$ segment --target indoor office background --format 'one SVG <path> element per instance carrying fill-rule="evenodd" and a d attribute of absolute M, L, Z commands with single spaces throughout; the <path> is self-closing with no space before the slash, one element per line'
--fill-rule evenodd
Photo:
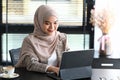
<path fill-rule="evenodd" d="M 58 29 L 59 31 L 67 33 L 69 46 L 71 49 L 72 50 L 76 50 L 89 49 L 94 47 L 94 29 L 90 23 L 89 22 L 90 15 L 90 11 L 93 6 L 94 2 L 94 0 L 0 0 L 0 64 L 7 64 L 11 62 L 10 56 L 9 54 L 9 50 L 21 47 L 24 37 L 26 36 L 33 31 L 34 26 L 33 23 L 33 19 L 35 11 L 37 8 L 39 6 L 43 4 L 49 5 L 53 6 L 58 13 L 59 13 L 60 19 L 60 25 Z"/>

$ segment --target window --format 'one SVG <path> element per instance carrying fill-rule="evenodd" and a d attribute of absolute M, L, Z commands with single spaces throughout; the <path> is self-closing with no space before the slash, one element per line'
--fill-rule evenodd
<path fill-rule="evenodd" d="M 8 51 L 11 49 L 15 49 L 21 47 L 23 39 L 25 39 L 23 38 L 29 34 L 3 34 L 2 37 L 2 49 L 3 47 L 2 51 L 3 50 L 2 54 L 3 52 L 2 56 L 2 60 L 5 61 L 6 61 L 7 58 L 9 62 L 10 60 L 10 56 Z M 6 38 L 7 38 L 7 39 L 6 40 Z"/>
<path fill-rule="evenodd" d="M 7 60 L 5 59 L 8 59 L 8 61 L 11 61 L 10 56 L 8 50 L 17 48 L 21 47 L 23 39 L 25 38 L 25 36 L 29 35 L 27 34 L 3 34 L 2 39 L 3 39 L 2 42 L 2 46 L 3 50 L 2 54 L 3 52 L 2 56 L 2 60 L 5 61 Z M 76 34 L 78 35 L 74 34 L 67 34 L 68 40 L 68 44 L 71 51 L 76 50 L 80 50 L 84 49 L 85 46 L 85 49 L 89 49 L 89 34 L 84 35 L 82 34 Z M 6 36 L 8 38 L 6 41 Z M 8 49 L 6 52 L 6 48 L 8 48 Z M 6 44 L 7 42 L 7 46 Z M 5 53 L 7 52 L 7 54 Z M 8 58 L 6 58 L 7 56 Z"/>
<path fill-rule="evenodd" d="M 70 50 L 78 50 L 89 49 L 89 36 L 90 38 L 89 34 L 84 34 L 86 35 L 80 34 L 69 34 L 67 35 L 68 39 L 68 44 L 70 48 Z"/>
<path fill-rule="evenodd" d="M 31 24 L 33 23 L 33 19 L 35 11 L 38 7 L 39 6 L 43 4 L 45 4 L 53 6 L 58 13 L 60 17 L 61 18 L 59 18 L 62 25 L 77 25 L 81 26 L 83 22 L 83 0 L 47 0 L 49 1 L 43 0 L 8 0 L 8 3 L 7 1 L 6 3 L 7 0 L 3 0 L 3 14 L 2 12 L 3 18 L 3 23 L 6 23 L 6 11 L 8 7 L 8 23 L 20 23 L 29 24 L 27 23 Z M 5 5 L 8 4 L 7 6 Z"/>

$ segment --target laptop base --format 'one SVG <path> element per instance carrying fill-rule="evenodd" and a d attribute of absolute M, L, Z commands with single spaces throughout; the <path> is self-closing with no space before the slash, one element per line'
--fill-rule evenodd
<path fill-rule="evenodd" d="M 79 79 L 87 78 L 91 77 L 92 73 L 92 69 L 91 66 L 85 66 L 83 67 L 76 68 L 64 69 L 60 70 L 60 77 L 62 80 L 66 80 Z"/>

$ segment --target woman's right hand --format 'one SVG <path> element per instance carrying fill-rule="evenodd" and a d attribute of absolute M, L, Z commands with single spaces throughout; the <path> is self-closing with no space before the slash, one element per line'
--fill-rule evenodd
<path fill-rule="evenodd" d="M 51 66 L 49 66 L 47 70 L 47 72 L 55 72 L 58 76 L 59 72 L 59 67 Z"/>

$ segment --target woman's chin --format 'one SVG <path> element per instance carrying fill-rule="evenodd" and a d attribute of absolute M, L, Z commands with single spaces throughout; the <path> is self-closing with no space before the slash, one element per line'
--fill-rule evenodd
<path fill-rule="evenodd" d="M 55 32 L 49 32 L 48 35 L 50 35 L 50 36 L 55 34 Z"/>

